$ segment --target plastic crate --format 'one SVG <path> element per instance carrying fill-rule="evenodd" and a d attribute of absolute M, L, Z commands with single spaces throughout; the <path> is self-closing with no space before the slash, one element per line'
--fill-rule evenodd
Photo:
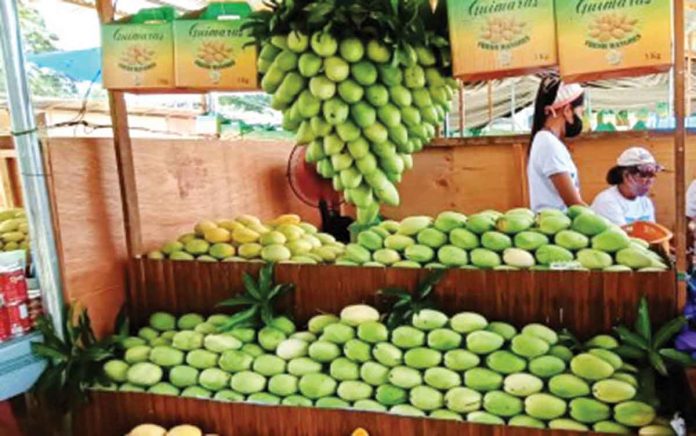
<path fill-rule="evenodd" d="M 45 361 L 33 355 L 31 351 L 31 342 L 38 342 L 42 341 L 42 335 L 36 331 L 27 335 L 0 344 L 0 402 L 23 393 L 30 389 L 43 371 L 46 365 Z"/>

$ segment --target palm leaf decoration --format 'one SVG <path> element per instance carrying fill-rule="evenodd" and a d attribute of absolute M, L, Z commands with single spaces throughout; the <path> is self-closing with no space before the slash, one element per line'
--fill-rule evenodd
<path fill-rule="evenodd" d="M 640 301 L 635 324 L 633 330 L 624 325 L 614 328 L 624 344 L 615 350 L 619 355 L 628 360 L 647 362 L 662 376 L 668 376 L 669 366 L 694 366 L 696 362 L 687 354 L 667 346 L 673 342 L 674 336 L 680 332 L 688 322 L 685 316 L 677 317 L 666 323 L 653 335 L 652 328 L 647 300 L 644 296 Z"/>
<path fill-rule="evenodd" d="M 447 271 L 446 269 L 439 269 L 433 271 L 420 282 L 412 293 L 402 288 L 386 288 L 379 290 L 379 293 L 396 300 L 386 315 L 386 324 L 388 328 L 393 329 L 401 325 L 409 323 L 414 315 L 418 314 L 421 310 L 435 307 L 431 297 L 432 292 L 436 284 L 439 283 Z"/>
<path fill-rule="evenodd" d="M 243 274 L 243 280 L 245 291 L 241 294 L 220 302 L 216 306 L 243 308 L 230 317 L 226 323 L 218 328 L 219 331 L 228 331 L 237 326 L 242 325 L 258 326 L 262 324 L 268 326 L 272 325 L 276 311 L 275 307 L 279 298 L 291 291 L 295 286 L 291 284 L 275 284 L 273 276 L 274 272 L 274 263 L 266 263 L 260 271 L 258 281 L 247 273 Z"/>
<path fill-rule="evenodd" d="M 676 367 L 683 367 L 696 366 L 696 362 L 689 354 L 681 352 L 670 346 L 673 342 L 674 336 L 678 334 L 688 322 L 685 316 L 677 317 L 666 323 L 653 334 L 653 330 L 648 305 L 646 298 L 642 297 L 638 306 L 636 320 L 633 330 L 625 325 L 616 327 L 615 330 L 622 342 L 621 346 L 613 350 L 624 359 L 636 363 L 639 367 L 641 382 L 639 397 L 645 401 L 655 405 L 659 404 L 656 394 L 655 383 L 656 374 L 664 377 L 668 376 L 671 368 Z"/>
<path fill-rule="evenodd" d="M 32 343 L 32 351 L 36 356 L 46 359 L 48 366 L 32 388 L 42 403 L 63 412 L 67 412 L 74 407 L 87 401 L 87 389 L 97 385 L 107 386 L 111 383 L 103 371 L 103 363 L 113 356 L 117 343 L 128 334 L 128 322 L 123 308 L 116 319 L 116 334 L 103 339 L 96 339 L 87 310 L 77 303 L 64 308 L 64 324 L 60 334 L 56 331 L 50 316 L 43 316 L 37 320 L 37 328 L 43 336 L 43 342 Z"/>

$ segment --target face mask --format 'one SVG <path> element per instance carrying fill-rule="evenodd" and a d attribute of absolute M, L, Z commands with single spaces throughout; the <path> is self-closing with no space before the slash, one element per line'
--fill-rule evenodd
<path fill-rule="evenodd" d="M 568 138 L 572 138 L 578 136 L 582 132 L 583 128 L 583 120 L 577 114 L 573 114 L 573 121 L 574 122 L 570 123 L 566 121 L 565 128 L 565 136 Z"/>
<path fill-rule="evenodd" d="M 626 183 L 629 189 L 636 197 L 640 197 L 648 195 L 650 188 L 651 184 L 649 180 L 650 179 L 642 180 L 631 175 L 626 179 Z"/>

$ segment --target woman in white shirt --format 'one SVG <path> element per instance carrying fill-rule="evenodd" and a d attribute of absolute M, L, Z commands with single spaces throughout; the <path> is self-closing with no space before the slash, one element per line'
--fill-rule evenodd
<path fill-rule="evenodd" d="M 531 207 L 535 212 L 547 208 L 563 210 L 572 205 L 587 205 L 580 196 L 578 172 L 567 147 L 562 141 L 566 138 L 575 137 L 581 133 L 583 128 L 582 116 L 584 101 L 584 90 L 580 85 L 563 83 L 556 75 L 543 77 L 536 99 L 529 159 L 527 169 Z"/>
<path fill-rule="evenodd" d="M 617 165 L 609 170 L 606 180 L 611 186 L 597 195 L 594 200 L 591 207 L 597 213 L 603 216 L 616 225 L 623 226 L 639 221 L 655 222 L 655 212 L 653 204 L 648 195 L 658 173 L 662 168 L 655 160 L 649 151 L 641 147 L 633 147 L 624 151 L 617 160 Z"/>

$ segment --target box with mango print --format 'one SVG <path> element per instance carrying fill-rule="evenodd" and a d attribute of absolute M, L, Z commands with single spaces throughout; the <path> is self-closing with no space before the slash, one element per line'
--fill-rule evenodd
<path fill-rule="evenodd" d="M 101 31 L 102 43 L 102 76 L 104 87 L 110 89 L 158 89 L 174 87 L 172 20 L 175 14 L 171 7 L 143 9 L 135 15 L 102 25 Z"/>
<path fill-rule="evenodd" d="M 557 60 L 553 0 L 449 0 L 448 7 L 454 76 L 469 81 L 493 79 L 536 72 L 557 65 Z"/>
<path fill-rule="evenodd" d="M 587 81 L 597 79 L 649 74 L 668 70 L 672 64 L 672 2 L 668 0 L 557 0 L 556 5 L 559 60 L 561 74 L 566 81 Z"/>
<path fill-rule="evenodd" d="M 243 35 L 241 28 L 244 18 L 252 12 L 250 6 L 245 3 L 211 3 L 207 8 L 183 16 L 174 22 L 175 60 L 175 79 L 177 87 L 191 89 L 209 89 L 239 91 L 258 89 L 256 62 L 256 49 L 251 38 Z"/>

